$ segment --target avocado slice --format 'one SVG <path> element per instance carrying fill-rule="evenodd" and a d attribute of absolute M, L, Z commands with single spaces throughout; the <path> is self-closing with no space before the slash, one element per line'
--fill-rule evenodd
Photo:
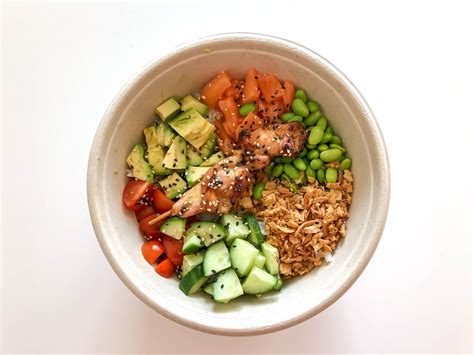
<path fill-rule="evenodd" d="M 221 152 L 217 152 L 211 156 L 200 165 L 202 167 L 210 167 L 212 166 L 220 161 L 225 158 L 224 154 Z"/>
<path fill-rule="evenodd" d="M 156 125 L 154 125 L 149 127 L 148 127 L 143 130 L 144 135 L 146 140 L 146 143 L 148 147 L 153 147 L 159 145 L 158 141 L 157 140 L 157 136 Z"/>
<path fill-rule="evenodd" d="M 187 181 L 190 186 L 193 186 L 200 181 L 203 176 L 209 171 L 210 167 L 200 167 L 190 166 L 186 169 L 185 173 L 185 177 Z"/>
<path fill-rule="evenodd" d="M 151 146 L 153 147 L 148 146 L 147 158 L 151 165 L 154 173 L 159 176 L 164 176 L 169 175 L 173 173 L 173 171 L 162 166 L 166 153 L 166 149 L 160 146 Z"/>
<path fill-rule="evenodd" d="M 176 135 L 176 133 L 170 128 L 168 124 L 164 123 L 162 123 L 156 127 L 156 137 L 157 145 L 160 145 L 164 147 L 169 147 L 172 143 Z"/>
<path fill-rule="evenodd" d="M 182 111 L 186 111 L 193 108 L 197 111 L 203 116 L 207 115 L 208 111 L 208 106 L 201 102 L 197 99 L 191 95 L 187 95 L 180 100 L 181 108 Z"/>
<path fill-rule="evenodd" d="M 179 113 L 180 109 L 180 106 L 178 102 L 173 98 L 169 98 L 169 99 L 157 107 L 156 106 L 155 113 L 162 119 L 160 120 L 164 121 L 175 116 Z"/>
<path fill-rule="evenodd" d="M 177 173 L 173 173 L 173 174 L 159 181 L 159 183 L 166 195 L 170 199 L 174 199 L 187 190 L 187 184 Z"/>
<path fill-rule="evenodd" d="M 206 142 L 201 148 L 200 150 L 200 154 L 203 159 L 207 159 L 208 158 L 213 154 L 215 153 L 215 149 L 217 145 L 217 137 L 216 133 L 212 133 L 212 134 Z"/>
<path fill-rule="evenodd" d="M 215 130 L 215 127 L 205 119 L 201 115 L 197 110 L 193 108 L 173 118 L 168 121 L 169 125 L 183 138 L 196 148 L 203 146 Z"/>
<path fill-rule="evenodd" d="M 186 153 L 187 161 L 187 165 L 190 166 L 198 166 L 202 164 L 203 160 L 198 151 L 192 145 L 188 144 L 187 145 Z"/>
<path fill-rule="evenodd" d="M 186 152 L 186 142 L 181 136 L 176 136 L 173 141 L 164 158 L 162 165 L 165 168 L 176 170 L 180 169 L 184 169 L 187 167 Z"/>
<path fill-rule="evenodd" d="M 131 152 L 127 158 L 127 163 L 132 171 L 135 178 L 146 181 L 153 182 L 153 174 L 151 166 L 149 163 L 145 161 L 144 156 L 144 148 L 140 143 L 134 146 Z"/>

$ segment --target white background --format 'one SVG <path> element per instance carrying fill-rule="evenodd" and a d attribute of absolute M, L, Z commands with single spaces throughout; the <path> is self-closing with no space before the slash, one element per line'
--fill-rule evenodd
<path fill-rule="evenodd" d="M 193 352 L 214 353 L 237 352 L 472 352 L 472 317 L 473 119 L 474 11 L 468 2 L 380 2 L 356 1 L 241 3 L 237 2 L 191 3 L 171 2 L 159 4 L 7 4 L 3 6 L 2 89 L 2 352 Z M 103 257 L 90 223 L 86 198 L 86 167 L 90 146 L 103 112 L 122 85 L 147 64 L 182 43 L 206 35 L 230 31 L 254 31 L 288 38 L 311 48 L 329 59 L 353 81 L 369 102 L 383 130 L 390 157 L 392 177 L 392 200 L 384 235 L 375 256 L 356 284 L 334 305 L 315 318 L 290 329 L 266 336 L 237 338 L 208 335 L 177 325 L 149 309 L 122 284 Z"/>

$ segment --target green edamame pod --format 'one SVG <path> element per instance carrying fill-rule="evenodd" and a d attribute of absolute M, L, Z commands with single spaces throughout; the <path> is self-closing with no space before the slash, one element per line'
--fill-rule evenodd
<path fill-rule="evenodd" d="M 334 144 L 338 144 L 336 145 L 342 146 L 342 141 L 340 137 L 336 135 L 333 135 L 332 140 L 331 138 L 331 143 Z"/>
<path fill-rule="evenodd" d="M 309 110 L 304 101 L 298 98 L 296 98 L 292 101 L 291 106 L 291 107 L 294 113 L 299 116 L 304 117 L 308 117 L 309 113 Z"/>
<path fill-rule="evenodd" d="M 332 162 L 338 160 L 342 154 L 342 152 L 338 149 L 330 149 L 323 151 L 320 155 L 320 159 L 324 162 Z"/>
<path fill-rule="evenodd" d="M 287 122 L 288 123 L 294 122 L 298 122 L 302 124 L 303 123 L 303 119 L 302 117 L 298 115 L 294 115 L 294 116 L 290 118 Z"/>
<path fill-rule="evenodd" d="M 330 142 L 332 138 L 332 134 L 331 134 L 327 132 L 325 132 L 322 139 L 320 143 L 328 143 Z"/>
<path fill-rule="evenodd" d="M 305 147 L 310 150 L 312 150 L 316 148 L 317 146 L 317 144 L 312 144 L 306 143 Z"/>
<path fill-rule="evenodd" d="M 239 114 L 242 116 L 247 116 L 250 112 L 254 112 L 256 109 L 256 104 L 252 103 L 248 103 L 243 105 L 239 108 Z"/>
<path fill-rule="evenodd" d="M 288 157 L 282 157 L 281 162 L 284 163 L 290 163 L 294 160 L 292 158 Z"/>
<path fill-rule="evenodd" d="M 322 152 L 329 149 L 329 146 L 325 144 L 319 144 L 317 148 L 318 151 L 321 152 Z"/>
<path fill-rule="evenodd" d="M 299 157 L 303 158 L 304 157 L 305 157 L 308 151 L 308 150 L 305 146 L 303 150 L 299 155 Z"/>
<path fill-rule="evenodd" d="M 273 166 L 272 164 L 268 164 L 265 168 L 265 170 L 264 170 L 267 175 L 270 175 L 271 173 L 272 168 Z"/>
<path fill-rule="evenodd" d="M 339 169 L 343 171 L 351 168 L 352 163 L 351 159 L 347 158 L 340 162 L 340 166 Z"/>
<path fill-rule="evenodd" d="M 280 156 L 278 157 L 276 157 L 273 159 L 275 163 L 279 164 L 282 163 L 282 157 Z"/>
<path fill-rule="evenodd" d="M 346 153 L 346 149 L 343 147 L 337 144 L 330 144 L 329 147 L 335 149 L 339 149 L 342 153 Z"/>
<path fill-rule="evenodd" d="M 319 152 L 318 150 L 314 149 L 315 150 L 310 150 L 307 154 L 307 158 L 311 160 L 319 158 L 320 153 Z"/>
<path fill-rule="evenodd" d="M 317 170 L 321 169 L 324 165 L 323 161 L 320 159 L 315 159 L 310 162 L 310 166 L 313 170 Z"/>
<path fill-rule="evenodd" d="M 320 107 L 318 103 L 318 102 L 310 100 L 306 103 L 310 112 L 314 112 L 318 111 Z"/>
<path fill-rule="evenodd" d="M 277 164 L 272 168 L 271 172 L 271 176 L 275 178 L 276 178 L 280 177 L 283 172 L 284 169 L 282 164 Z"/>
<path fill-rule="evenodd" d="M 320 184 L 323 184 L 325 179 L 325 173 L 323 169 L 319 169 L 318 171 L 317 169 L 317 173 L 316 175 L 317 179 Z"/>
<path fill-rule="evenodd" d="M 299 89 L 295 91 L 294 98 L 297 98 L 301 100 L 305 103 L 307 102 L 307 96 L 305 90 L 301 89 Z"/>
<path fill-rule="evenodd" d="M 260 183 L 255 184 L 253 188 L 253 198 L 256 199 L 261 199 L 263 190 L 265 189 L 265 184 L 264 182 L 260 182 Z"/>
<path fill-rule="evenodd" d="M 305 157 L 302 158 L 303 160 L 307 166 L 310 164 L 310 160 Z"/>
<path fill-rule="evenodd" d="M 320 117 L 321 117 L 321 113 L 318 111 L 317 111 L 310 114 L 309 115 L 304 121 L 305 125 L 309 127 L 310 126 L 314 126 L 317 122 Z"/>
<path fill-rule="evenodd" d="M 298 187 L 297 186 L 287 174 L 283 173 L 281 177 L 281 179 L 287 182 L 289 187 L 292 192 L 296 192 L 298 189 Z"/>
<path fill-rule="evenodd" d="M 327 118 L 325 116 L 321 116 L 318 121 L 316 125 L 318 127 L 320 127 L 323 132 L 324 132 L 327 126 L 328 122 Z"/>
<path fill-rule="evenodd" d="M 306 170 L 307 167 L 306 164 L 302 158 L 296 158 L 293 162 L 293 164 L 298 170 L 302 171 Z"/>
<path fill-rule="evenodd" d="M 281 117 L 281 119 L 285 122 L 287 122 L 294 116 L 296 115 L 292 112 L 288 112 L 284 113 Z"/>
<path fill-rule="evenodd" d="M 335 133 L 335 132 L 333 128 L 329 126 L 326 128 L 326 132 L 331 133 L 334 137 Z"/>
<path fill-rule="evenodd" d="M 298 170 L 291 164 L 288 163 L 283 166 L 285 174 L 289 176 L 293 180 L 298 178 L 299 174 Z"/>
<path fill-rule="evenodd" d="M 346 159 L 346 155 L 342 154 L 340 158 L 339 157 L 338 161 L 341 162 L 345 159 Z"/>
<path fill-rule="evenodd" d="M 320 127 L 316 126 L 312 128 L 308 138 L 308 143 L 312 145 L 314 145 L 320 143 L 321 139 L 322 139 L 324 134 L 324 130 Z"/>
<path fill-rule="evenodd" d="M 328 168 L 326 171 L 325 177 L 327 182 L 330 183 L 336 183 L 338 179 L 338 172 L 337 170 L 332 168 Z"/>
<path fill-rule="evenodd" d="M 316 177 L 316 171 L 309 166 L 306 170 L 306 174 L 307 176 L 315 179 Z"/>

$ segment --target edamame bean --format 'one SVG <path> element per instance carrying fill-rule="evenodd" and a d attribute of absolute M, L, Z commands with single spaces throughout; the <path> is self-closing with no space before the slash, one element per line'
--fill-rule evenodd
<path fill-rule="evenodd" d="M 296 158 L 293 162 L 293 164 L 298 170 L 302 171 L 306 170 L 307 167 L 306 164 L 302 158 Z"/>
<path fill-rule="evenodd" d="M 339 157 L 338 161 L 341 162 L 345 159 L 346 159 L 346 155 L 342 154 L 340 158 Z"/>
<path fill-rule="evenodd" d="M 306 146 L 306 148 L 311 150 L 316 148 L 317 144 L 312 144 L 306 143 L 305 148 Z"/>
<path fill-rule="evenodd" d="M 280 157 L 276 157 L 273 159 L 275 163 L 279 164 L 282 163 L 282 157 L 278 156 Z"/>
<path fill-rule="evenodd" d="M 248 103 L 243 105 L 239 108 L 239 114 L 242 116 L 247 116 L 250 112 L 254 112 L 256 109 L 256 104 L 252 103 Z"/>
<path fill-rule="evenodd" d="M 265 168 L 265 170 L 264 170 L 267 175 L 270 175 L 271 173 L 272 168 L 272 164 L 268 164 Z"/>
<path fill-rule="evenodd" d="M 284 122 L 288 122 L 291 118 L 295 116 L 296 115 L 292 112 L 288 112 L 284 113 L 281 117 L 281 118 Z"/>
<path fill-rule="evenodd" d="M 334 137 L 335 132 L 333 128 L 329 126 L 326 128 L 326 132 L 331 133 Z"/>
<path fill-rule="evenodd" d="M 338 179 L 338 172 L 337 170 L 332 168 L 328 168 L 326 171 L 325 177 L 327 182 L 330 183 L 336 183 Z"/>
<path fill-rule="evenodd" d="M 328 122 L 327 118 L 325 116 L 321 116 L 316 125 L 318 127 L 320 127 L 323 132 L 324 132 L 327 126 Z"/>
<path fill-rule="evenodd" d="M 315 159 L 310 162 L 310 166 L 313 170 L 317 170 L 321 169 L 324 165 L 323 161 L 320 159 Z"/>
<path fill-rule="evenodd" d="M 288 184 L 288 186 L 292 192 L 296 192 L 298 189 L 298 187 L 297 186 L 287 174 L 283 173 L 281 177 L 281 179 L 286 181 Z"/>
<path fill-rule="evenodd" d="M 303 123 L 303 119 L 302 117 L 298 115 L 295 115 L 287 121 L 287 123 L 296 122 L 298 122 L 302 124 Z"/>
<path fill-rule="evenodd" d="M 320 155 L 320 159 L 324 162 L 332 162 L 338 160 L 342 153 L 339 149 L 330 149 L 323 151 Z"/>
<path fill-rule="evenodd" d="M 293 180 L 298 178 L 299 174 L 298 170 L 291 164 L 287 163 L 288 164 L 284 164 L 283 169 L 284 167 L 284 172 Z"/>
<path fill-rule="evenodd" d="M 322 183 L 323 185 L 325 178 L 325 173 L 323 169 L 319 169 L 318 171 L 317 169 L 317 173 L 316 175 L 317 179 L 321 185 Z"/>
<path fill-rule="evenodd" d="M 271 176 L 275 178 L 278 178 L 283 172 L 283 165 L 281 164 L 277 164 L 272 168 L 271 172 Z"/>
<path fill-rule="evenodd" d="M 311 100 L 307 102 L 307 105 L 310 112 L 314 112 L 318 111 L 320 107 L 319 108 L 319 104 L 315 101 L 313 101 Z"/>
<path fill-rule="evenodd" d="M 308 151 L 308 150 L 305 146 L 303 150 L 299 155 L 299 157 L 303 158 L 304 157 L 305 157 Z"/>
<path fill-rule="evenodd" d="M 342 153 L 346 153 L 346 149 L 343 147 L 337 144 L 330 144 L 329 147 L 335 149 L 339 149 Z"/>
<path fill-rule="evenodd" d="M 332 140 L 331 138 L 331 143 L 334 144 L 338 144 L 336 145 L 342 146 L 342 141 L 340 137 L 336 135 L 333 135 Z"/>
<path fill-rule="evenodd" d="M 309 110 L 304 101 L 298 98 L 296 98 L 292 101 L 291 106 L 291 107 L 294 113 L 297 115 L 304 117 L 308 117 L 309 114 Z"/>
<path fill-rule="evenodd" d="M 312 160 L 315 159 L 319 158 L 319 154 L 320 155 L 318 150 L 314 149 L 315 150 L 310 150 L 307 154 L 308 159 Z"/>
<path fill-rule="evenodd" d="M 256 199 L 261 199 L 263 190 L 265 189 L 265 184 L 264 182 L 260 182 L 260 183 L 255 184 L 253 188 L 253 198 Z"/>
<path fill-rule="evenodd" d="M 317 148 L 318 151 L 321 152 L 322 152 L 329 149 L 329 146 L 325 144 L 319 144 Z"/>
<path fill-rule="evenodd" d="M 315 179 L 316 177 L 316 171 L 309 166 L 306 170 L 306 174 L 307 176 Z"/>
<path fill-rule="evenodd" d="M 340 166 L 339 169 L 343 171 L 351 168 L 352 163 L 351 159 L 347 158 L 340 162 Z"/>
<path fill-rule="evenodd" d="M 305 103 L 307 102 L 307 96 L 305 90 L 301 89 L 297 89 L 294 95 L 295 100 L 297 98 L 301 100 Z"/>
<path fill-rule="evenodd" d="M 321 113 L 318 111 L 311 113 L 304 121 L 305 125 L 309 127 L 310 126 L 314 126 L 317 122 L 320 117 L 321 117 Z"/>
<path fill-rule="evenodd" d="M 289 157 L 282 157 L 281 162 L 284 163 L 291 163 L 293 159 Z"/>
<path fill-rule="evenodd" d="M 303 160 L 307 166 L 310 164 L 310 160 L 305 157 L 302 158 Z"/>
<path fill-rule="evenodd" d="M 321 143 L 328 143 L 330 142 L 332 138 L 332 134 L 331 134 L 327 132 L 325 132 L 321 141 Z"/>
<path fill-rule="evenodd" d="M 320 143 L 321 139 L 322 139 L 324 134 L 324 130 L 321 128 L 317 126 L 316 126 L 312 128 L 308 138 L 308 143 L 312 145 L 314 145 Z"/>

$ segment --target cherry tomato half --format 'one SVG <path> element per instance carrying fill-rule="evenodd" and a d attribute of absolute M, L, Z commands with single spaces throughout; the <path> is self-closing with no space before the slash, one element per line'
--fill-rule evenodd
<path fill-rule="evenodd" d="M 157 223 L 151 226 L 148 222 L 152 220 L 158 216 L 157 214 L 152 214 L 145 218 L 140 221 L 139 226 L 140 231 L 142 232 L 145 237 L 152 238 L 158 238 L 161 234 L 159 230 L 161 225 L 164 221 L 164 220 Z"/>
<path fill-rule="evenodd" d="M 141 248 L 142 254 L 147 262 L 151 264 L 152 264 L 157 261 L 157 260 L 165 251 L 163 244 L 159 241 L 155 240 L 151 240 L 144 243 Z"/>
<path fill-rule="evenodd" d="M 153 194 L 153 204 L 156 211 L 162 213 L 166 212 L 171 209 L 174 203 L 174 202 L 167 197 L 162 190 L 158 189 L 156 189 Z"/>
<path fill-rule="evenodd" d="M 174 273 L 176 268 L 170 260 L 170 259 L 167 258 L 162 261 L 155 267 L 155 271 L 160 275 L 163 277 L 167 278 L 171 277 Z"/>
<path fill-rule="evenodd" d="M 183 254 L 182 252 L 183 240 L 178 240 L 165 235 L 164 234 L 162 239 L 166 254 L 173 264 L 177 266 L 181 265 L 183 261 Z"/>
<path fill-rule="evenodd" d="M 144 196 L 146 192 L 152 185 L 151 183 L 146 181 L 140 180 L 132 180 L 128 182 L 123 191 L 123 195 L 122 197 L 123 203 L 128 209 L 135 210 L 137 209 L 137 202 Z"/>
<path fill-rule="evenodd" d="M 155 211 L 153 207 L 152 206 L 144 205 L 138 205 L 137 209 L 135 210 L 135 214 L 138 222 L 153 214 L 155 214 Z"/>

